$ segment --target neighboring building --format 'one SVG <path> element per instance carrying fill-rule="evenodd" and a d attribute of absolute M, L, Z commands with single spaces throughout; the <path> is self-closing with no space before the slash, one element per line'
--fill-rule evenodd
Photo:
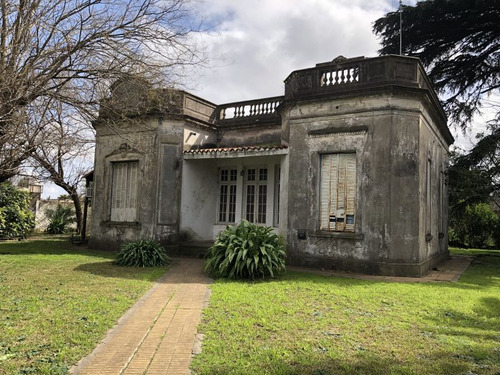
<path fill-rule="evenodd" d="M 41 198 L 43 190 L 43 184 L 34 177 L 30 175 L 22 174 L 18 174 L 11 179 L 12 183 L 19 188 L 27 190 L 29 192 L 30 200 L 30 208 L 36 215 L 37 209 L 37 203 Z"/>
<path fill-rule="evenodd" d="M 272 226 L 287 239 L 289 264 L 381 274 L 420 276 L 448 256 L 447 238 L 448 196 L 445 175 L 448 162 L 448 147 L 454 141 L 446 125 L 446 117 L 418 59 L 399 55 L 372 58 L 337 59 L 311 68 L 292 72 L 286 80 L 284 96 L 220 105 L 213 104 L 183 91 L 171 90 L 154 91 L 154 96 L 137 81 L 127 80 L 116 84 L 95 126 L 97 137 L 95 163 L 93 209 L 90 245 L 105 249 L 116 249 L 120 242 L 153 237 L 168 246 L 173 253 L 181 253 L 191 244 L 213 240 L 225 226 L 245 219 L 260 224 Z"/>

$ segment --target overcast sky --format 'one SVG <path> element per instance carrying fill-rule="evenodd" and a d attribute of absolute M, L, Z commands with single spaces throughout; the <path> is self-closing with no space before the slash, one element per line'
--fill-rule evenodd
<path fill-rule="evenodd" d="M 196 77 L 196 82 L 188 82 L 190 91 L 218 104 L 255 98 L 282 95 L 284 90 L 283 80 L 294 70 L 311 67 L 317 63 L 329 61 L 340 55 L 347 57 L 366 56 L 376 56 L 380 46 L 372 31 L 372 25 L 374 21 L 388 12 L 396 9 L 399 4 L 396 0 L 205 0 L 199 13 L 206 17 L 208 25 L 215 25 L 214 29 L 202 37 L 212 61 L 212 68 L 199 71 Z"/>
<path fill-rule="evenodd" d="M 214 25 L 214 29 L 200 37 L 206 47 L 211 63 L 211 68 L 197 70 L 187 82 L 187 90 L 217 104 L 282 95 L 284 91 L 284 80 L 292 71 L 313 66 L 317 63 L 330 61 L 340 55 L 350 58 L 360 56 L 375 57 L 380 46 L 379 41 L 372 32 L 372 26 L 375 20 L 398 8 L 399 0 L 206 0 L 201 3 L 200 14 L 205 17 L 207 25 Z M 474 133 L 465 135 L 453 128 L 451 130 L 456 139 L 456 145 L 466 149 L 471 147 L 474 143 Z M 415 5 L 416 0 L 403 0 L 404 5 Z M 484 123 L 484 119 L 478 117 L 478 123 Z M 475 129 L 482 130 L 480 126 L 476 124 Z M 490 115 L 486 110 L 486 118 Z"/>
<path fill-rule="evenodd" d="M 340 55 L 350 58 L 360 56 L 373 57 L 378 55 L 379 42 L 372 32 L 372 26 L 375 20 L 389 12 L 397 9 L 400 0 L 204 0 L 199 5 L 199 15 L 205 19 L 205 25 L 211 27 L 210 31 L 198 36 L 206 47 L 211 67 L 198 69 L 191 73 L 186 83 L 187 90 L 217 104 L 275 96 L 285 94 L 283 81 L 292 71 L 313 66 L 317 63 L 330 61 Z M 455 130 L 451 129 L 460 146 L 467 148 L 472 145 L 471 134 L 465 137 Z M 57 197 L 61 192 L 48 184 L 44 191 L 44 197 Z M 403 0 L 404 5 L 414 5 L 417 0 Z"/>

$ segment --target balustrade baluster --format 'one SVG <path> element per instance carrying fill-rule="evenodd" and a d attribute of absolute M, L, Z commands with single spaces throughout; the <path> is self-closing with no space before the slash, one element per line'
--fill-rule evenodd
<path fill-rule="evenodd" d="M 351 81 L 351 72 L 352 68 L 348 68 L 350 69 L 347 69 L 346 82 L 346 83 L 350 83 Z"/>
<path fill-rule="evenodd" d="M 357 68 L 354 68 L 354 81 L 358 82 L 359 80 L 359 67 L 355 67 Z"/>

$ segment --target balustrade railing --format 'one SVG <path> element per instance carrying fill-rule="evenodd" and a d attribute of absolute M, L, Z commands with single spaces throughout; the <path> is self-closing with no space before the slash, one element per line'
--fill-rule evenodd
<path fill-rule="evenodd" d="M 218 114 L 217 118 L 219 123 L 230 122 L 235 122 L 270 119 L 278 116 L 276 109 L 283 100 L 283 96 L 274 97 L 225 104 L 218 106 Z"/>
<path fill-rule="evenodd" d="M 359 65 L 348 67 L 343 67 L 339 69 L 334 69 L 332 68 L 327 70 L 321 71 L 320 80 L 320 86 L 331 86 L 343 84 L 347 84 L 355 82 L 359 82 L 360 76 L 360 69 Z"/>
<path fill-rule="evenodd" d="M 388 84 L 394 84 L 407 86 L 427 88 L 427 83 L 417 81 L 426 76 L 417 58 L 389 55 L 370 59 L 360 58 L 347 59 L 343 58 L 338 58 L 331 62 L 319 64 L 312 68 L 294 71 L 285 81 L 285 98 L 301 97 L 315 95 L 329 94 L 335 92 L 345 91 L 359 87 L 364 87 Z"/>

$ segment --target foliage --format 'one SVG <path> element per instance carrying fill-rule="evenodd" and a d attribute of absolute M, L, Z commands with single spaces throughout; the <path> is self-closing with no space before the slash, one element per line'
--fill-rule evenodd
<path fill-rule="evenodd" d="M 0 239 L 21 238 L 25 238 L 33 230 L 35 223 L 34 215 L 31 211 L 29 205 L 29 193 L 26 191 L 18 189 L 8 183 L 0 184 Z"/>
<path fill-rule="evenodd" d="M 202 63 L 204 59 L 202 50 L 191 35 L 199 30 L 200 24 L 194 20 L 195 12 L 189 0 L 127 0 L 113 1 L 87 0 L 1 0 L 0 55 L 0 161 L 0 183 L 14 175 L 21 165 L 44 140 L 39 134 L 52 122 L 54 108 L 62 107 L 64 112 L 62 118 L 69 124 L 85 120 L 88 130 L 103 103 L 102 98 L 109 96 L 110 84 L 120 78 L 138 75 L 158 87 L 174 86 L 182 77 L 182 68 Z M 58 152 L 45 149 L 50 153 Z"/>
<path fill-rule="evenodd" d="M 72 208 L 58 204 L 55 210 L 47 209 L 46 214 L 49 220 L 49 224 L 46 230 L 47 233 L 52 234 L 61 234 L 65 233 L 69 224 L 75 221 L 74 214 Z"/>
<path fill-rule="evenodd" d="M 398 54 L 400 45 L 400 15 L 402 19 L 402 52 L 420 58 L 440 96 L 450 120 L 464 130 L 468 128 L 473 117 L 484 107 L 489 106 L 496 111 L 495 118 L 489 121 L 486 133 L 478 135 L 478 142 L 468 153 L 461 155 L 454 155 L 449 173 L 450 205 L 450 221 L 459 221 L 467 207 L 479 203 L 496 203 L 500 209 L 500 112 L 497 102 L 490 100 L 491 94 L 499 94 L 500 82 L 500 71 L 499 67 L 500 53 L 500 0 L 436 0 L 419 2 L 414 6 L 402 6 L 401 11 L 389 13 L 375 22 L 373 30 L 381 39 L 382 45 L 381 54 Z"/>
<path fill-rule="evenodd" d="M 444 106 L 452 121 L 464 128 L 468 125 L 474 114 L 478 112 L 488 95 L 498 91 L 500 84 L 500 71 L 497 66 L 500 55 L 500 30 L 498 26 L 500 18 L 500 0 L 435 0 L 431 1 L 420 1 L 414 6 L 402 6 L 402 45 L 403 53 L 419 57 L 424 65 L 429 71 L 429 76 L 438 92 L 444 96 Z M 381 38 L 382 45 L 381 54 L 399 54 L 400 16 L 399 12 L 391 12 L 376 21 L 372 30 Z"/>
<path fill-rule="evenodd" d="M 285 270 L 285 263 L 286 253 L 283 240 L 277 234 L 273 233 L 272 228 L 253 224 L 245 220 L 234 226 L 229 226 L 222 232 L 218 236 L 214 244 L 209 250 L 206 257 L 205 269 L 215 278 L 245 279 L 250 279 L 272 277 Z"/>
<path fill-rule="evenodd" d="M 493 245 L 499 227 L 500 219 L 496 213 L 492 211 L 489 205 L 485 203 L 480 203 L 467 206 L 463 212 L 459 217 L 454 217 L 451 223 L 450 234 L 450 242 L 460 245 L 477 248 L 485 248 Z"/>
<path fill-rule="evenodd" d="M 283 375 L 287 374 L 370 375 L 460 375 L 473 374 L 494 375 L 500 372 L 500 354 L 498 350 L 498 333 L 500 329 L 500 277 L 500 254 L 493 252 L 496 256 L 479 256 L 457 282 L 424 283 L 404 282 L 389 282 L 381 277 L 378 281 L 343 277 L 325 276 L 288 271 L 282 278 L 270 283 L 243 283 L 220 279 L 211 285 L 210 305 L 203 311 L 203 318 L 198 330 L 204 335 L 202 352 L 193 359 L 192 369 L 197 375 L 220 374 L 264 374 Z"/>
<path fill-rule="evenodd" d="M 58 237 L 45 235 L 35 240 L 0 242 L 0 374 L 5 375 L 49 375 L 68 374 L 69 368 L 92 351 L 116 322 L 165 272 L 165 268 L 123 268 L 113 264 L 114 255 L 108 251 L 95 251 L 80 247 L 72 247 L 63 235 Z"/>
<path fill-rule="evenodd" d="M 492 204 L 500 210 L 500 127 L 487 135 L 479 135 L 480 139 L 476 145 L 466 154 L 452 153 L 451 161 L 451 165 L 448 172 L 449 186 L 450 222 L 453 224 L 462 222 L 466 209 L 479 203 Z M 497 243 L 500 236 L 500 231 L 494 231 Z M 459 240 L 458 243 L 464 243 Z"/>
<path fill-rule="evenodd" d="M 152 240 L 141 240 L 139 241 L 124 243 L 116 257 L 116 264 L 121 266 L 142 267 L 155 267 L 167 265 L 171 262 L 171 258 L 166 254 L 166 250 L 157 242 Z"/>

